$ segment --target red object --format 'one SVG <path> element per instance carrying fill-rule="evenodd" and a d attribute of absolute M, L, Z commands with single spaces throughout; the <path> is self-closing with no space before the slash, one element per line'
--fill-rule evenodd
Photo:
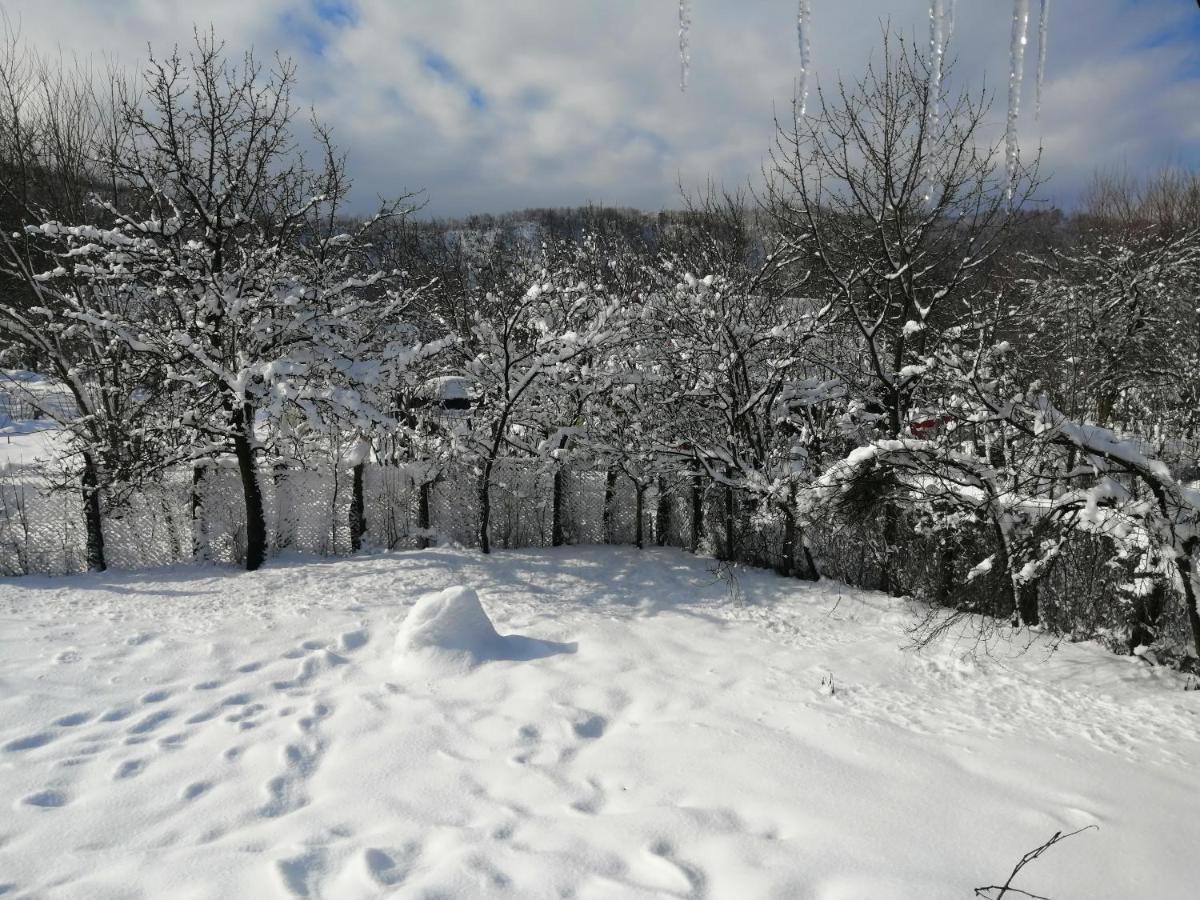
<path fill-rule="evenodd" d="M 910 424 L 910 432 L 916 437 L 924 439 L 939 429 L 941 425 L 951 422 L 953 417 L 947 416 L 940 417 L 914 422 Z"/>

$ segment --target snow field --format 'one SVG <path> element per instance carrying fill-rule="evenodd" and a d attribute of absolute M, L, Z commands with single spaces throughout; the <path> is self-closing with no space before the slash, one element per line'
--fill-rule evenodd
<path fill-rule="evenodd" d="M 283 560 L 252 574 L 198 567 L 0 582 L 0 894 L 39 897 L 666 897 L 959 898 L 1006 877 L 1019 857 L 1060 829 L 1100 826 L 1054 848 L 1027 869 L 1017 885 L 1054 898 L 1192 897 L 1197 877 L 1200 692 L 1184 692 L 1179 677 L 1086 645 L 1063 646 L 1049 660 L 1038 645 L 1022 656 L 1003 644 L 972 660 L 969 642 L 947 642 L 918 655 L 900 649 L 914 613 L 901 602 L 828 582 L 814 586 L 740 569 L 740 604 L 703 561 L 675 551 L 573 548 L 500 554 L 437 550 L 326 561 Z"/>

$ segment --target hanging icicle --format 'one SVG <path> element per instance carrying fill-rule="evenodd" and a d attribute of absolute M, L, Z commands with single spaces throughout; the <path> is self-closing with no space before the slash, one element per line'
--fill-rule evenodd
<path fill-rule="evenodd" d="M 1008 179 L 1007 195 L 1012 198 L 1018 171 L 1019 159 L 1018 127 L 1029 14 L 1029 0 L 1013 0 L 1013 10 L 1010 52 L 1010 69 L 1008 107 L 1006 131 L 1006 168 Z"/>
<path fill-rule="evenodd" d="M 1040 115 L 1042 103 L 1042 94 L 1045 75 L 1045 68 L 1047 52 L 1048 16 L 1050 0 L 1041 0 L 1038 39 L 1039 43 L 1038 52 L 1039 50 L 1036 78 L 1035 119 L 1040 120 Z"/>
<path fill-rule="evenodd" d="M 798 0 L 797 23 L 797 38 L 800 56 L 800 70 L 798 90 L 799 109 L 797 113 L 801 116 L 806 115 L 809 76 L 811 65 L 811 0 Z"/>
<path fill-rule="evenodd" d="M 946 20 L 946 12 L 944 0 L 930 0 L 930 46 L 929 50 L 930 72 L 930 111 L 933 124 L 937 125 L 939 114 L 939 102 L 944 63 Z"/>
<path fill-rule="evenodd" d="M 678 6 L 679 26 L 680 89 L 683 93 L 687 88 L 690 64 L 690 34 L 691 18 L 689 6 L 689 0 L 679 0 Z"/>
<path fill-rule="evenodd" d="M 950 0 L 949 11 L 948 9 L 945 32 L 945 40 L 948 44 L 953 38 L 956 22 L 956 17 L 958 0 Z"/>
<path fill-rule="evenodd" d="M 930 140 L 935 139 L 940 118 L 940 106 L 941 86 L 944 63 L 946 16 L 944 0 L 930 0 L 929 15 L 930 32 L 929 45 L 929 94 L 928 98 L 926 130 Z M 926 184 L 924 200 L 927 204 L 932 201 L 934 189 L 934 179 L 932 171 L 928 169 L 924 172 Z"/>

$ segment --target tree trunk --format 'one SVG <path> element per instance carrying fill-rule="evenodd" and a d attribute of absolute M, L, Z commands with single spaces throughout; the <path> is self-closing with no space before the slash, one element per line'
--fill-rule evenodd
<path fill-rule="evenodd" d="M 728 561 L 734 561 L 735 525 L 736 504 L 733 486 L 726 484 L 724 492 L 724 542 L 723 551 L 724 559 Z"/>
<path fill-rule="evenodd" d="M 1022 625 L 1029 627 L 1038 625 L 1040 621 L 1038 584 L 1036 580 L 1024 581 L 1016 588 L 1018 611 Z"/>
<path fill-rule="evenodd" d="M 642 549 L 644 545 L 644 536 L 643 521 L 645 485 L 640 482 L 635 482 L 635 545 L 638 549 Z"/>
<path fill-rule="evenodd" d="M 883 539 L 884 547 L 881 570 L 880 588 L 882 592 L 898 597 L 902 592 L 900 588 L 900 580 L 892 573 L 892 568 L 895 557 L 895 546 L 898 542 L 899 526 L 898 513 L 893 503 L 889 502 L 884 505 Z"/>
<path fill-rule="evenodd" d="M 784 521 L 784 525 L 780 560 L 777 567 L 777 571 L 781 576 L 790 577 L 795 574 L 796 528 L 795 516 L 790 504 L 784 504 L 782 510 Z"/>
<path fill-rule="evenodd" d="M 246 521 L 246 548 L 245 567 L 247 571 L 255 571 L 265 563 L 267 545 L 267 532 L 262 495 L 251 440 L 253 417 L 247 405 L 235 416 L 233 441 L 243 492 Z"/>
<path fill-rule="evenodd" d="M 563 525 L 564 474 L 562 466 L 556 463 L 553 474 L 552 501 L 552 547 L 560 547 L 565 543 Z"/>
<path fill-rule="evenodd" d="M 274 513 L 275 525 L 275 547 L 277 551 L 292 545 L 294 528 L 293 520 L 294 518 L 288 482 L 288 469 L 285 463 L 278 461 L 272 466 L 272 479 L 275 495 L 275 509 Z"/>
<path fill-rule="evenodd" d="M 938 572 L 938 584 L 935 599 L 935 604 L 944 607 L 950 605 L 950 596 L 954 583 L 954 572 L 957 555 L 957 548 L 952 544 L 948 543 L 942 549 L 939 555 Z"/>
<path fill-rule="evenodd" d="M 690 550 L 693 554 L 698 553 L 703 533 L 703 493 L 701 476 L 698 470 L 691 478 L 691 497 Z"/>
<path fill-rule="evenodd" d="M 1197 604 L 1197 598 L 1192 580 L 1192 570 L 1191 555 L 1193 548 L 1190 544 L 1184 550 L 1185 555 L 1177 557 L 1176 564 L 1183 590 L 1187 616 L 1193 638 L 1193 643 L 1198 657 L 1200 657 L 1200 611 Z"/>
<path fill-rule="evenodd" d="M 106 561 L 100 499 L 98 467 L 90 453 L 83 453 L 83 470 L 81 476 L 86 537 L 86 560 L 87 570 L 93 572 L 101 572 L 107 569 Z"/>
<path fill-rule="evenodd" d="M 489 528 L 490 520 L 490 478 L 493 466 L 492 460 L 488 458 L 485 462 L 479 479 L 478 490 L 479 516 L 479 541 L 481 553 L 490 554 Z"/>
<path fill-rule="evenodd" d="M 352 468 L 352 495 L 349 513 L 349 527 L 351 550 L 358 553 L 362 546 L 362 538 L 366 531 L 364 491 L 364 477 L 365 461 L 360 461 Z"/>
<path fill-rule="evenodd" d="M 190 497 L 190 514 L 192 526 L 192 556 L 194 561 L 202 561 L 207 558 L 206 547 L 206 526 L 203 516 L 203 502 L 201 492 L 205 477 L 205 463 L 201 461 L 195 461 L 192 468 L 192 481 Z"/>
<path fill-rule="evenodd" d="M 603 543 L 613 543 L 613 521 L 615 513 L 615 504 L 617 477 L 616 469 L 609 467 L 606 473 L 605 491 L 602 515 Z"/>
<path fill-rule="evenodd" d="M 999 576 L 1002 580 L 1003 590 L 998 600 L 1000 605 L 992 611 L 997 618 L 1007 618 L 1019 613 L 1020 605 L 1019 591 L 1013 577 L 1012 567 L 1013 563 L 1008 550 L 1008 544 L 1002 528 L 998 524 L 993 526 L 997 542 L 997 565 Z"/>
<path fill-rule="evenodd" d="M 480 513 L 479 520 L 479 540 L 481 552 L 490 554 L 490 542 L 489 533 L 491 508 L 490 497 L 490 481 L 495 462 L 499 455 L 511 410 L 510 405 L 503 412 L 493 427 L 490 450 L 482 468 L 478 489 Z"/>
<path fill-rule="evenodd" d="M 666 480 L 660 476 L 657 482 L 657 498 L 655 531 L 656 545 L 665 546 L 667 542 L 671 526 L 671 497 L 667 490 Z"/>
<path fill-rule="evenodd" d="M 810 549 L 804 541 L 802 532 L 798 539 L 800 548 L 804 556 L 806 567 L 806 572 L 803 577 L 807 580 L 815 582 L 820 580 L 821 576 L 820 572 Z"/>
<path fill-rule="evenodd" d="M 1155 578 L 1149 593 L 1135 595 L 1132 599 L 1132 619 L 1128 644 L 1130 654 L 1139 646 L 1150 646 L 1157 637 L 1159 622 L 1166 603 L 1167 586 L 1164 580 Z"/>
<path fill-rule="evenodd" d="M 419 487 L 418 512 L 418 527 L 421 533 L 418 539 L 418 549 L 427 549 L 430 545 L 429 531 L 431 527 L 430 518 L 430 500 L 431 482 L 423 480 Z"/>

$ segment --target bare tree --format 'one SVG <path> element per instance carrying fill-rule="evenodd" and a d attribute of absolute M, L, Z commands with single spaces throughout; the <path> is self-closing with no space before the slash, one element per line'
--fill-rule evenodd
<path fill-rule="evenodd" d="M 112 200 L 116 193 L 106 165 L 121 127 L 114 97 L 128 86 L 114 69 L 101 78 L 84 66 L 39 56 L 24 47 L 16 30 L 5 18 L 0 55 L 0 205 L 3 217 L 0 245 L 0 348 L 7 363 L 36 368 L 56 381 L 71 400 L 68 404 L 47 402 L 48 394 L 27 391 L 22 380 L 1 375 L 6 387 L 59 426 L 66 439 L 66 460 L 76 472 L 83 499 L 87 567 L 93 570 L 105 569 L 103 506 L 121 504 L 124 490 L 156 472 L 163 450 L 172 441 L 150 425 L 150 415 L 163 404 L 163 392 L 147 361 L 113 337 L 97 318 L 124 316 L 134 301 L 128 293 L 111 285 L 71 277 L 58 265 L 54 247 L 26 229 L 48 221 L 82 222 L 96 218 L 102 197 Z M 50 280 L 47 270 L 64 276 Z"/>
<path fill-rule="evenodd" d="M 1013 181 L 1003 172 L 1001 146 L 983 141 L 990 98 L 988 92 L 948 91 L 950 83 L 913 44 L 884 30 L 882 55 L 854 82 L 839 81 L 830 92 L 820 88 L 807 116 L 796 100 L 793 119 L 779 123 L 771 160 L 765 206 L 788 250 L 807 256 L 814 269 L 813 287 L 827 295 L 833 326 L 843 334 L 824 362 L 877 419 L 878 435 L 896 440 L 907 433 L 911 414 L 926 404 L 922 386 L 929 356 L 947 329 L 989 313 L 994 304 L 984 277 L 1019 208 L 1036 187 L 1036 165 L 1019 167 Z M 884 510 L 882 588 L 899 591 L 889 560 L 899 538 L 899 512 L 894 500 L 881 495 Z"/>

